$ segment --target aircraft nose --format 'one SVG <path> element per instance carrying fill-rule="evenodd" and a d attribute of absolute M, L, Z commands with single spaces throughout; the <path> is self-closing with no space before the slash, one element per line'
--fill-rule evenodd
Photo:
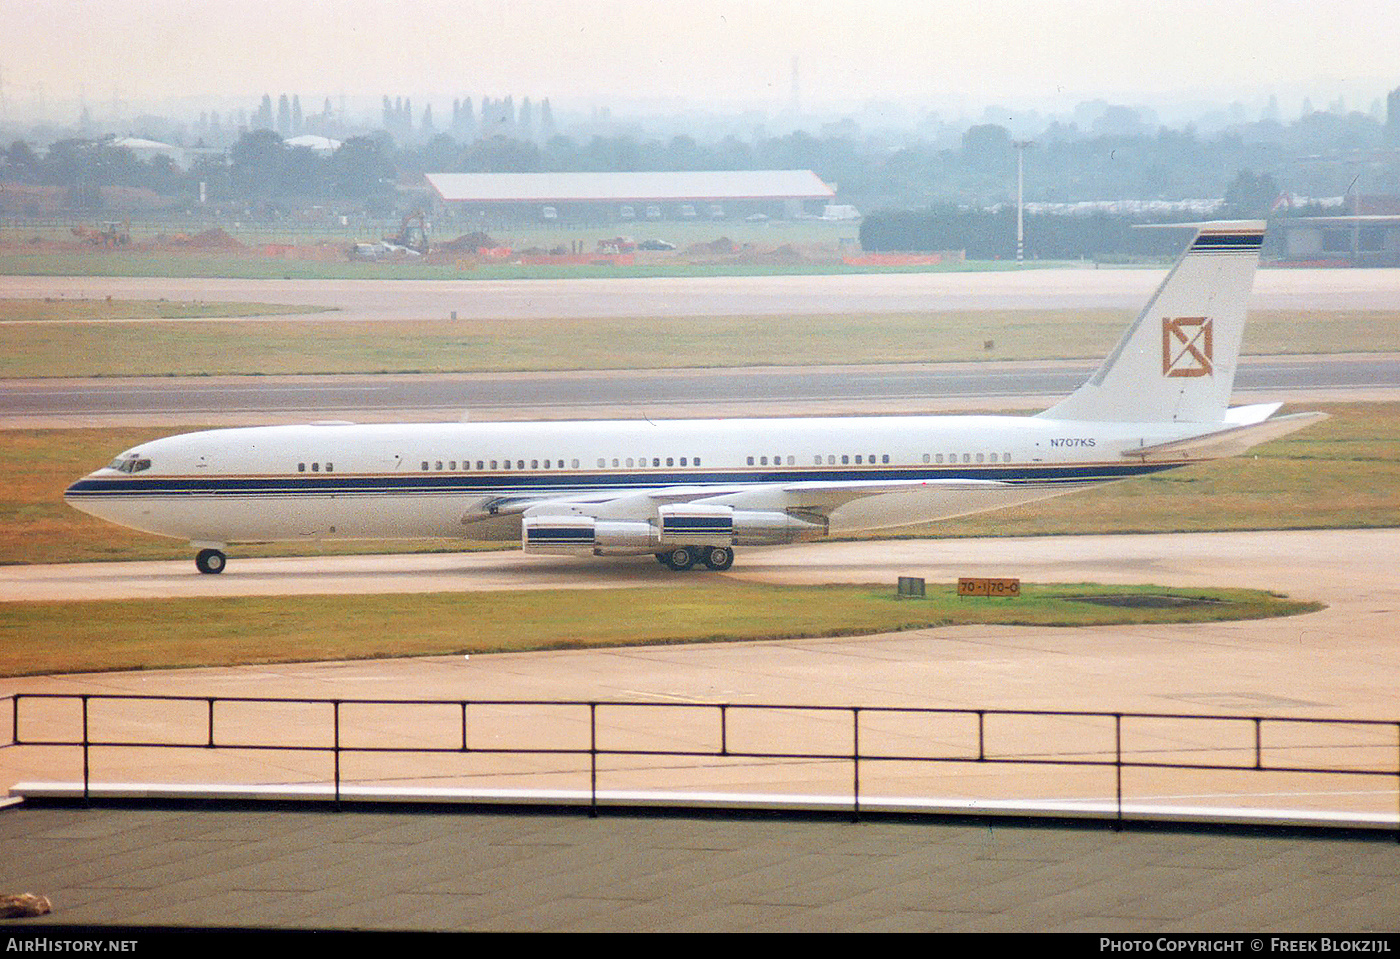
<path fill-rule="evenodd" d="M 85 494 L 91 493 L 93 483 L 93 474 L 89 474 L 70 484 L 63 493 L 63 499 L 69 506 L 84 512 L 92 512 L 88 506 L 88 498 Z"/>

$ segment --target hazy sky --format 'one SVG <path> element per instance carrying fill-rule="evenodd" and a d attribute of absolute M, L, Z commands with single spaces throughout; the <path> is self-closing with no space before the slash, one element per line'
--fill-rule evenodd
<path fill-rule="evenodd" d="M 680 98 L 696 106 L 780 108 L 791 97 L 793 56 L 799 57 L 801 101 L 806 109 L 839 108 L 874 98 L 973 111 L 990 102 L 1061 109 L 1095 96 L 1156 103 L 1171 99 L 1252 100 L 1276 91 L 1288 111 L 1306 94 L 1321 106 L 1339 94 L 1362 109 L 1400 81 L 1400 1 L 1384 0 L 983 0 L 976 2 L 863 0 L 300 0 L 0 0 L 0 75 L 11 116 L 34 106 L 40 84 L 49 105 L 83 95 L 98 104 L 121 98 L 154 102 L 185 96 L 250 97 L 294 91 L 314 105 L 323 96 L 433 95 L 441 111 L 454 95 L 550 96 L 555 104 Z"/>

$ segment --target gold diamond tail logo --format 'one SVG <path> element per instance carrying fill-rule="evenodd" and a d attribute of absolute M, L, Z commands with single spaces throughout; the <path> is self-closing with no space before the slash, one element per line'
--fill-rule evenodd
<path fill-rule="evenodd" d="M 1162 368 L 1164 377 L 1193 377 L 1210 376 L 1213 372 L 1213 320 L 1206 317 L 1182 317 L 1178 318 L 1162 318 Z"/>

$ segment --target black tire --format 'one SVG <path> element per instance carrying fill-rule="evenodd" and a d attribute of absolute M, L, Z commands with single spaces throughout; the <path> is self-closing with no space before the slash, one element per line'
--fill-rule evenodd
<path fill-rule="evenodd" d="M 221 574 L 226 567 L 227 557 L 222 551 L 214 549 L 206 549 L 201 551 L 196 555 L 195 563 L 199 572 L 203 574 Z"/>
<path fill-rule="evenodd" d="M 711 547 L 704 551 L 703 561 L 710 570 L 719 571 L 725 571 L 732 567 L 734 559 L 734 552 L 732 548 L 722 547 Z"/>
<path fill-rule="evenodd" d="M 655 554 L 657 562 L 662 565 L 668 565 L 668 558 L 666 553 L 659 552 Z"/>
<path fill-rule="evenodd" d="M 665 554 L 665 564 L 674 571 L 684 571 L 690 569 L 695 561 L 694 554 L 686 547 L 678 547 Z"/>

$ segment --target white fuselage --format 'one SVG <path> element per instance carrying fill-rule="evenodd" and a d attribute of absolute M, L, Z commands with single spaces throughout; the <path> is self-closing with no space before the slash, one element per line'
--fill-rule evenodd
<path fill-rule="evenodd" d="M 1081 488 L 1240 452 L 1316 421 L 1322 414 L 1297 414 L 1271 419 L 1279 403 L 1229 409 L 1248 296 L 1266 226 L 1258 220 L 1199 224 L 1188 248 L 1096 372 L 1076 392 L 1035 417 L 969 416 L 296 426 L 232 429 L 188 434 L 146 443 L 69 487 L 65 497 L 73 506 L 116 523 L 200 544 L 196 565 L 203 573 L 221 572 L 228 543 L 359 538 L 520 539 L 526 551 L 613 555 L 651 552 L 678 572 L 701 562 L 714 571 L 731 568 L 734 546 L 781 543 L 833 534 L 910 525 L 1028 502 Z"/>
<path fill-rule="evenodd" d="M 1200 432 L 1190 424 L 1085 422 L 1001 415 L 845 418 L 287 426 L 213 430 L 158 439 L 127 451 L 117 462 L 149 462 L 136 472 L 104 467 L 72 485 L 65 497 L 75 507 L 120 525 L 200 543 L 379 538 L 506 539 L 520 536 L 521 510 L 501 510 L 500 505 L 538 498 L 615 499 L 651 490 L 701 490 L 721 503 L 730 487 L 745 506 L 791 508 L 793 488 L 808 484 L 904 483 L 909 487 L 859 499 L 830 512 L 828 532 L 845 532 L 913 524 L 1037 499 L 1190 461 L 1141 463 L 1124 452 Z M 789 490 L 786 501 L 764 502 L 766 490 Z"/>

